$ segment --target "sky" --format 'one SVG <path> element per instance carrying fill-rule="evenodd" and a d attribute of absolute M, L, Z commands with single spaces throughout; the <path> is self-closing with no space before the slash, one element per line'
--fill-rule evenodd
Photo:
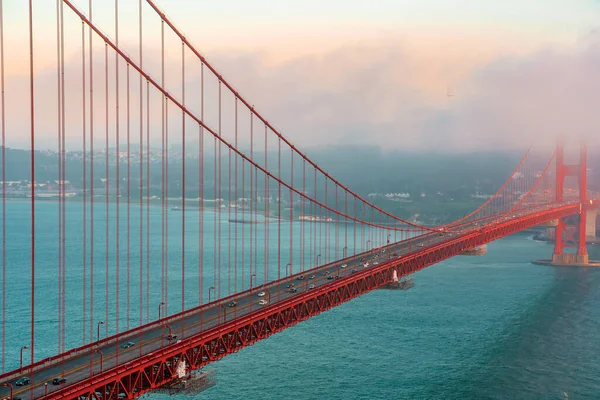
<path fill-rule="evenodd" d="M 499 148 L 521 148 L 533 143 L 553 144 L 560 136 L 570 139 L 583 137 L 594 146 L 599 140 L 596 106 L 600 101 L 600 1 L 584 0 L 418 0 L 304 1 L 246 0 L 154 0 L 185 35 L 217 68 L 223 76 L 294 143 L 303 146 L 333 145 L 337 143 L 378 146 L 388 149 L 417 150 L 440 149 L 454 151 Z M 8 137 L 17 145 L 27 131 L 28 60 L 27 1 L 3 0 L 5 71 Z M 40 143 L 52 142 L 57 119 L 50 106 L 56 102 L 56 2 L 34 0 L 34 37 L 37 102 L 41 103 L 37 120 Z M 67 104 L 77 107 L 81 77 L 81 23 L 65 5 L 65 58 Z M 160 77 L 160 20 L 144 0 L 143 9 L 144 64 L 154 77 Z M 138 52 L 138 0 L 119 0 L 119 43 L 134 59 Z M 180 43 L 167 33 L 165 43 L 167 85 L 173 92 L 182 90 L 173 77 L 180 73 Z M 115 10 L 114 1 L 93 1 L 93 21 L 114 40 L 115 36 Z M 80 115 L 67 113 L 67 132 L 77 141 Z M 103 43 L 94 44 L 95 72 L 102 70 Z M 73 4 L 88 16 L 88 0 L 72 0 Z M 185 79 L 193 84 L 196 76 Z"/>

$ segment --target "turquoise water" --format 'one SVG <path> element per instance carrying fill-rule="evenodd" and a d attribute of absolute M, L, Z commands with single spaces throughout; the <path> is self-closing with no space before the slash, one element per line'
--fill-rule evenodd
<path fill-rule="evenodd" d="M 196 397 L 202 399 L 275 399 L 293 397 L 305 399 L 565 399 L 564 391 L 571 399 L 600 399 L 600 269 L 543 267 L 530 264 L 531 259 L 549 257 L 551 245 L 531 240 L 530 235 L 521 234 L 490 243 L 486 257 L 456 257 L 413 275 L 415 287 L 408 291 L 375 291 L 286 330 L 207 367 L 216 370 L 217 384 Z M 26 225 L 15 211 L 6 219 L 13 236 L 8 253 L 11 271 L 22 271 L 24 279 L 10 282 L 9 307 L 11 315 L 6 325 L 12 339 L 8 362 L 14 366 L 20 343 L 27 344 L 29 337 L 27 239 Z M 56 279 L 55 266 L 46 270 L 40 267 L 37 293 L 45 294 L 36 305 L 39 316 L 36 358 L 56 353 L 56 301 L 53 295 Z M 78 268 L 68 267 L 68 310 L 81 310 Z M 81 343 L 81 321 L 75 311 L 66 328 L 77 333 L 69 334 L 67 347 Z M 153 288 L 160 280 L 160 259 L 152 262 Z M 71 249 L 74 266 L 81 257 L 74 242 Z M 600 258 L 599 250 L 591 248 L 590 255 Z M 150 395 L 155 400 L 170 398 L 162 395 Z M 72 212 L 73 223 L 78 224 L 78 213 Z M 55 240 L 49 240 L 48 249 L 56 246 Z M 46 261 L 51 265 L 54 254 Z"/>
<path fill-rule="evenodd" d="M 548 256 L 551 246 L 533 241 L 526 235 L 518 235 L 491 243 L 487 257 L 455 257 L 414 275 L 415 287 L 408 291 L 375 291 L 311 319 L 214 364 L 218 381 L 217 385 L 202 393 L 200 399 L 270 399 L 291 397 L 311 399 L 565 399 L 564 392 L 572 399 L 600 399 L 600 269 L 540 267 L 529 264 L 529 259 Z M 151 396 L 155 399 L 167 398 L 162 396 Z"/>

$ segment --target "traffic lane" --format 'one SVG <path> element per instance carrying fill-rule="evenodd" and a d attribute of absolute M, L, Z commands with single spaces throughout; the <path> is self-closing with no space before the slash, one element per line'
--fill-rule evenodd
<path fill-rule="evenodd" d="M 147 354 L 163 347 L 166 335 L 165 329 L 159 329 L 148 333 L 144 342 L 138 344 L 134 347 L 127 349 L 119 349 L 119 364 L 138 358 L 140 349 L 142 349 L 142 354 Z M 189 336 L 211 328 L 217 326 L 220 322 L 220 317 L 218 313 L 214 313 L 210 321 L 203 321 L 197 316 L 192 316 L 185 321 L 184 327 L 185 336 Z M 75 382 L 89 377 L 89 369 L 91 365 L 95 374 L 101 371 L 97 367 L 100 362 L 99 358 L 96 354 L 93 360 L 87 359 L 84 365 L 78 364 L 75 372 L 68 372 L 60 375 L 67 377 L 68 382 Z M 103 370 L 111 368 L 116 365 L 116 349 L 111 346 L 104 349 L 107 355 L 103 357 Z M 19 393 L 30 392 L 32 386 L 27 386 L 18 391 Z M 39 382 L 33 386 L 37 389 L 44 386 L 44 382 Z M 62 386 L 49 387 L 49 393 L 55 390 L 62 388 Z M 251 306 L 253 302 L 248 302 L 246 306 Z M 203 328 L 199 322 L 205 322 Z M 36 390 L 39 394 L 43 394 L 43 392 Z M 181 329 L 177 325 L 175 329 Z M 107 350 L 113 350 L 111 353 Z M 176 323 L 181 325 L 181 322 Z M 193 321 L 195 319 L 200 321 Z"/>

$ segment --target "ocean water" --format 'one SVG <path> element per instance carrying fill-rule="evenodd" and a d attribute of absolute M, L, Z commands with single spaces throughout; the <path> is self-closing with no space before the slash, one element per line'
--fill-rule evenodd
<path fill-rule="evenodd" d="M 534 241 L 523 233 L 489 244 L 488 256 L 482 257 L 456 257 L 414 274 L 415 287 L 407 291 L 377 291 L 370 293 L 273 336 L 207 367 L 215 369 L 218 384 L 197 396 L 206 399 L 275 399 L 292 397 L 306 399 L 565 399 L 567 394 L 569 399 L 600 399 L 600 269 L 569 267 L 557 268 L 531 265 L 530 259 L 548 257 L 551 245 Z M 166 396 L 152 395 L 151 399 L 166 399 Z M 598 257 L 597 248 L 590 251 Z"/>
<path fill-rule="evenodd" d="M 549 244 L 532 240 L 531 235 L 519 234 L 491 243 L 485 257 L 455 257 L 412 275 L 416 285 L 408 291 L 375 291 L 286 330 L 207 367 L 215 370 L 216 385 L 193 398 L 202 399 L 276 399 L 293 397 L 309 399 L 566 399 L 600 399 L 600 268 L 534 266 L 529 260 L 549 257 L 553 248 Z M 18 347 L 29 342 L 29 271 L 27 202 L 10 202 L 7 207 L 8 252 L 8 273 L 7 367 L 18 367 Z M 50 222 L 56 219 L 56 203 L 38 204 L 39 214 L 36 295 L 36 360 L 54 354 L 57 349 L 56 324 L 57 313 L 56 282 L 56 227 Z M 84 325 L 88 342 L 96 325 L 80 318 L 83 305 L 81 274 L 82 250 L 77 232 L 81 223 L 80 206 L 68 203 L 67 222 L 67 297 L 66 346 L 81 345 Z M 160 234 L 160 210 L 152 209 L 151 228 L 152 243 L 150 295 L 151 313 L 155 313 L 161 294 Z M 95 321 L 104 317 L 104 225 L 97 227 L 97 261 Z M 177 312 L 177 284 L 181 279 L 177 266 L 172 274 L 170 312 Z M 203 254 L 206 264 L 205 289 L 214 282 L 212 254 Z M 186 244 L 186 257 L 192 265 L 198 264 L 196 247 Z M 174 243 L 168 258 L 176 265 L 181 252 L 180 244 Z M 138 320 L 137 301 L 139 293 L 133 289 L 131 319 Z M 125 299 L 121 296 L 120 330 L 124 327 Z M 197 291 L 186 296 L 186 306 L 198 301 Z M 185 398 L 189 397 L 151 394 L 150 399 Z M 132 265 L 139 269 L 139 258 L 131 251 Z M 197 243 L 196 230 L 190 228 L 190 243 Z M 270 264 L 265 270 L 271 277 L 279 271 Z M 600 259 L 599 249 L 590 247 L 590 255 Z M 140 287 L 135 272 L 132 277 L 132 288 Z M 112 296 L 115 276 L 112 271 L 109 279 Z M 132 232 L 132 242 L 139 246 L 138 233 Z M 197 278 L 190 267 L 189 278 L 196 285 Z M 140 210 L 132 208 L 132 225 Z M 109 321 L 115 319 L 111 299 Z M 173 219 L 173 233 L 182 227 Z M 214 227 L 210 224 L 207 228 L 207 241 Z M 260 280 L 263 262 L 258 260 Z M 116 328 L 112 322 L 108 334 Z M 205 213 L 207 220 L 215 217 Z"/>

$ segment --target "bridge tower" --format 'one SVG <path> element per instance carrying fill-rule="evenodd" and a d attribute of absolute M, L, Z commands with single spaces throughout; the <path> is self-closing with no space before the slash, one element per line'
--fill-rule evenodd
<path fill-rule="evenodd" d="M 556 227 L 555 236 L 555 245 L 552 260 L 552 264 L 557 265 L 579 265 L 588 264 L 589 260 L 586 246 L 587 218 L 586 206 L 587 200 L 587 148 L 585 144 L 581 144 L 578 164 L 565 164 L 564 159 L 564 143 L 558 143 L 556 153 L 556 202 L 560 203 L 564 201 L 565 190 L 564 186 L 566 177 L 573 176 L 578 177 L 578 183 L 580 210 L 579 214 L 569 216 L 559 219 Z M 567 249 L 574 249 L 574 251 L 564 251 Z"/>

